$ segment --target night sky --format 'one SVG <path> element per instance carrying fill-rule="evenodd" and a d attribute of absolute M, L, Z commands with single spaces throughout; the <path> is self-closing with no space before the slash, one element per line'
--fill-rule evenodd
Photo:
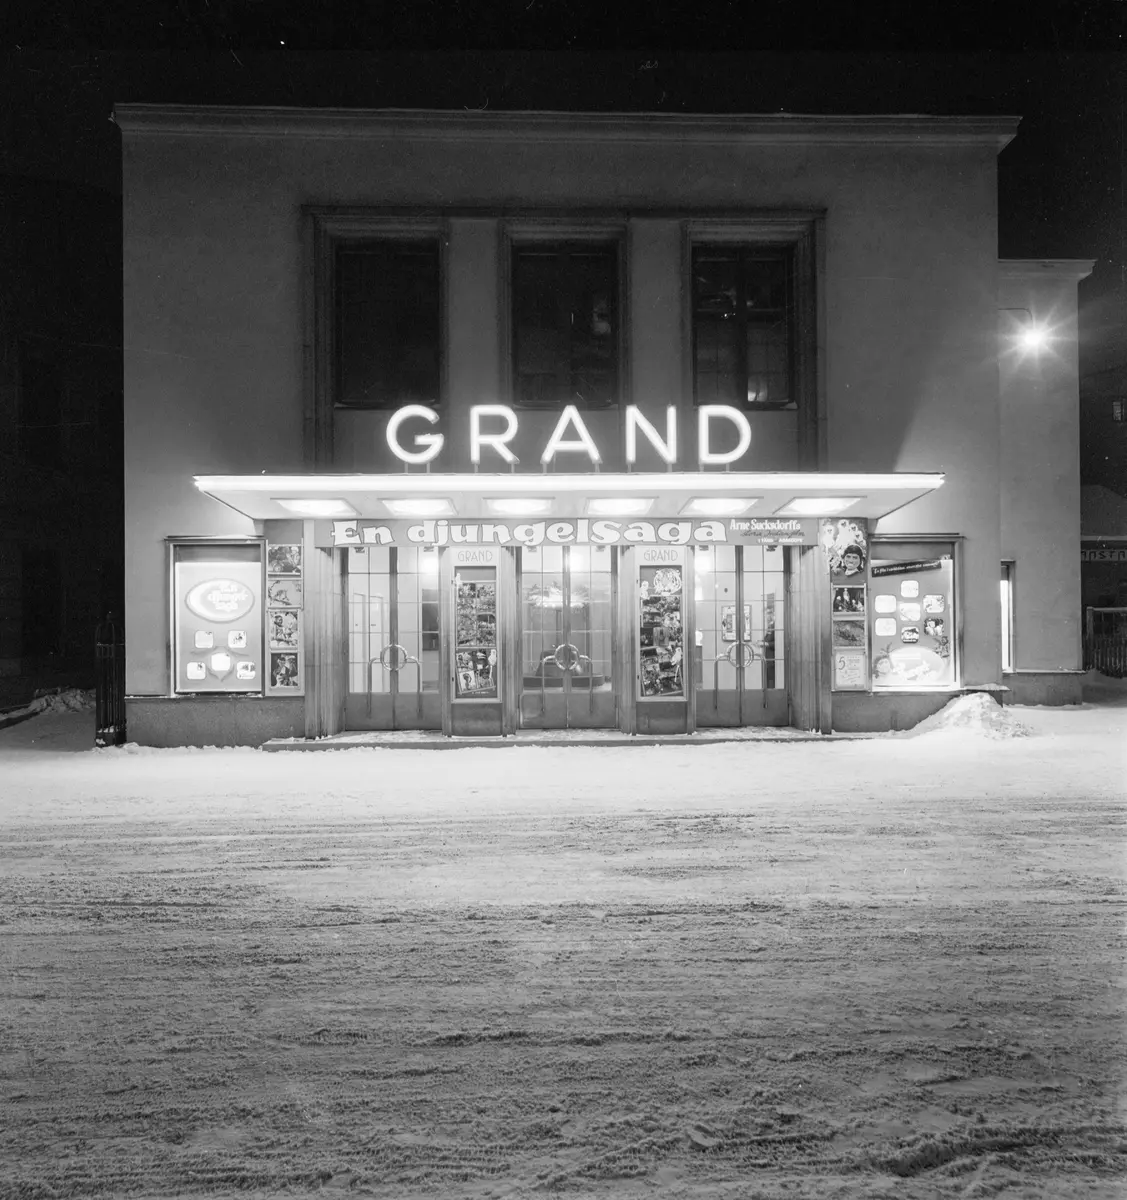
<path fill-rule="evenodd" d="M 640 25 L 637 9 L 524 0 L 473 7 L 458 0 L 410 5 L 350 2 L 297 4 L 296 0 L 105 0 L 82 5 L 46 0 L 8 16 L 0 74 L 0 173 L 68 181 L 120 193 L 119 137 L 110 117 L 114 101 L 663 112 L 1005 114 L 1023 117 L 1017 137 L 999 158 L 999 252 L 1002 257 L 1094 258 L 1094 275 L 1081 286 L 1083 371 L 1127 364 L 1127 5 L 1119 0 L 1053 6 L 1050 14 L 1002 6 L 915 8 L 909 30 L 900 9 L 846 5 L 824 11 L 784 5 L 698 4 L 680 21 L 662 15 L 677 6 L 654 6 Z"/>

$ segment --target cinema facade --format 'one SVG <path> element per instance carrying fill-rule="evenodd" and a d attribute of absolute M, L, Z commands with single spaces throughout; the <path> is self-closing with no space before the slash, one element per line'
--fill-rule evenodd
<path fill-rule="evenodd" d="M 1063 703 L 1080 697 L 1076 286 L 1089 262 L 997 260 L 996 156 L 1017 130 L 1017 118 L 651 116 L 119 106 L 124 158 L 128 738 L 146 744 L 250 744 L 370 729 L 505 738 L 531 730 L 616 729 L 628 734 L 678 734 L 755 725 L 841 732 L 906 728 L 968 690 L 1024 702 Z"/>

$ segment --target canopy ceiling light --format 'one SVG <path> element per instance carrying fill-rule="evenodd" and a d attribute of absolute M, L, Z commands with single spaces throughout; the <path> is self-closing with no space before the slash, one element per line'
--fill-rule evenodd
<path fill-rule="evenodd" d="M 683 514 L 711 517 L 740 516 L 758 502 L 758 498 L 728 497 L 694 497 L 680 509 Z"/>
<path fill-rule="evenodd" d="M 420 497 L 403 499 L 380 499 L 382 503 L 391 515 L 398 517 L 436 517 L 452 515 L 456 510 L 450 499 L 443 497 Z"/>
<path fill-rule="evenodd" d="M 780 515 L 818 517 L 833 516 L 845 511 L 857 503 L 861 497 L 818 497 L 805 496 L 794 498 L 776 512 Z"/>
<path fill-rule="evenodd" d="M 593 516 L 615 517 L 644 516 L 649 512 L 654 502 L 652 497 L 600 497 L 588 499 L 587 512 Z"/>
<path fill-rule="evenodd" d="M 360 515 L 353 506 L 343 499 L 305 498 L 286 498 L 274 497 L 275 502 L 288 511 L 301 516 L 316 518 L 345 517 L 355 517 Z"/>
<path fill-rule="evenodd" d="M 552 511 L 555 502 L 553 497 L 490 497 L 485 499 L 486 508 L 490 513 L 507 517 L 526 517 L 546 515 Z"/>

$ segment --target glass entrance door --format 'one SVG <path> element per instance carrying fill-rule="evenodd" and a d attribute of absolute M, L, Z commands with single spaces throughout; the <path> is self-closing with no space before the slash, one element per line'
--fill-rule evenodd
<path fill-rule="evenodd" d="M 521 601 L 522 670 L 520 712 L 523 728 L 571 728 L 616 727 L 617 715 L 614 689 L 616 560 L 613 548 L 602 546 L 543 546 L 521 548 L 518 584 Z"/>
<path fill-rule="evenodd" d="M 785 608 L 783 550 L 777 546 L 719 546 L 695 548 L 695 583 L 696 651 L 694 658 L 696 721 L 698 727 L 766 725 L 788 724 L 783 625 Z"/>
<path fill-rule="evenodd" d="M 438 729 L 442 726 L 439 689 L 439 583 L 437 550 L 410 547 L 365 546 L 348 548 L 348 689 L 346 699 L 346 729 Z"/>

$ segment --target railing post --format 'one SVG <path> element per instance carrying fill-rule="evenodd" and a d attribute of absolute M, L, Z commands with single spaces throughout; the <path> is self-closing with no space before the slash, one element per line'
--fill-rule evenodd
<path fill-rule="evenodd" d="M 124 635 L 122 628 L 111 611 L 96 629 L 96 718 L 95 745 L 101 747 L 124 744 L 126 738 L 125 712 Z"/>

